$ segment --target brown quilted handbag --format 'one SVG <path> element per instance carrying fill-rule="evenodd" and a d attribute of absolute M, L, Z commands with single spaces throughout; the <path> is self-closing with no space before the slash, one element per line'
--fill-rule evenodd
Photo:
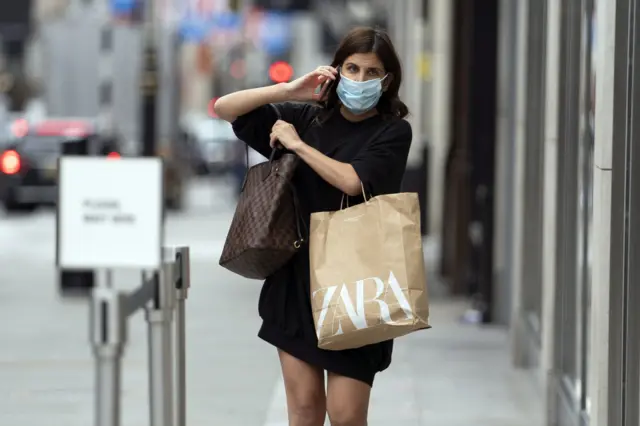
<path fill-rule="evenodd" d="M 271 275 L 287 263 L 305 241 L 302 231 L 304 224 L 301 218 L 296 194 L 292 183 L 292 179 L 299 160 L 295 154 L 285 153 L 276 158 L 277 149 L 273 149 L 269 161 L 255 165 L 248 169 L 242 189 L 219 262 L 221 266 L 244 277 L 254 279 L 264 279 Z"/>

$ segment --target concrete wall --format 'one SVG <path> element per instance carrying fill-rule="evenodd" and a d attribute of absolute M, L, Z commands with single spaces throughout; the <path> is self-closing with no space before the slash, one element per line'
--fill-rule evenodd
<path fill-rule="evenodd" d="M 430 148 L 429 179 L 429 229 L 437 241 L 442 225 L 442 220 L 444 197 L 445 169 L 447 153 L 450 142 L 450 133 L 452 98 L 453 52 L 453 9 L 454 5 L 452 0 L 429 0 L 429 27 L 431 31 L 432 39 L 431 63 L 432 65 L 430 110 L 429 119 L 431 131 L 426 135 Z"/>

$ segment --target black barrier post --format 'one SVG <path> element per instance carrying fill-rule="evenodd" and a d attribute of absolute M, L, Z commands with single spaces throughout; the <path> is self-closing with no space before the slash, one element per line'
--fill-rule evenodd
<path fill-rule="evenodd" d="M 58 287 L 61 292 L 67 294 L 71 292 L 79 292 L 82 296 L 86 297 L 88 293 L 95 285 L 96 278 L 94 271 L 89 269 L 77 270 L 67 270 L 60 268 L 58 270 Z M 88 156 L 91 151 L 89 138 L 80 138 L 67 140 L 62 143 L 61 150 L 61 156 L 67 155 Z"/>
<path fill-rule="evenodd" d="M 0 1 L 0 43 L 4 54 L 5 66 L 0 75 L 0 91 L 7 96 L 9 110 L 15 112 L 22 112 L 33 91 L 26 79 L 24 61 L 26 45 L 31 31 L 32 0 L 10 1 Z"/>
<path fill-rule="evenodd" d="M 157 104 L 158 80 L 158 67 L 157 52 L 153 40 L 152 32 L 150 31 L 145 38 L 144 63 L 144 68 L 141 82 L 142 104 L 142 156 L 151 157 L 157 154 L 156 150 Z"/>

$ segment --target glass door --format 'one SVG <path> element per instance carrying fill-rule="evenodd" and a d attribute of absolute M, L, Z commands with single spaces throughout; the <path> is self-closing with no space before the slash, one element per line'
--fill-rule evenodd
<path fill-rule="evenodd" d="M 628 75 L 625 93 L 627 123 L 624 142 L 617 147 L 614 142 L 614 151 L 621 150 L 625 156 L 614 157 L 614 184 L 624 181 L 622 218 L 624 229 L 622 233 L 622 253 L 623 261 L 621 275 L 622 297 L 620 309 L 623 313 L 622 327 L 624 334 L 622 342 L 622 363 L 623 379 L 620 385 L 622 397 L 622 426 L 638 426 L 640 422 L 640 311 L 637 307 L 640 303 L 640 172 L 638 168 L 640 161 L 640 89 L 640 45 L 638 41 L 640 36 L 640 0 L 627 0 L 626 16 L 617 17 L 616 27 L 623 18 L 628 26 L 627 36 L 628 46 L 627 65 Z M 616 168 L 624 171 L 624 176 L 616 175 Z"/>
<path fill-rule="evenodd" d="M 556 315 L 555 363 L 557 368 L 556 384 L 558 407 L 558 425 L 563 426 L 575 426 L 587 423 L 586 408 L 587 394 L 586 383 L 588 318 L 590 293 L 589 242 L 589 232 L 592 215 L 593 132 L 589 116 L 591 97 L 592 18 L 593 0 L 564 0 L 561 33 L 561 69 L 558 168 L 558 227 L 556 276 L 558 305 Z"/>
<path fill-rule="evenodd" d="M 629 33 L 632 55 L 632 75 L 627 92 L 630 99 L 627 105 L 630 110 L 629 115 L 629 131 L 627 137 L 627 156 L 626 173 L 629 183 L 627 187 L 627 200 L 628 209 L 625 214 L 628 219 L 627 240 L 626 260 L 628 273 L 625 287 L 626 315 L 625 363 L 626 381 L 631 384 L 624 387 L 626 393 L 625 398 L 625 426 L 638 426 L 640 422 L 640 313 L 638 307 L 640 303 L 640 172 L 638 168 L 640 161 L 640 92 L 638 88 L 640 84 L 640 45 L 638 41 L 640 36 L 640 0 L 629 0 L 629 6 L 631 27 Z"/>
<path fill-rule="evenodd" d="M 530 358 L 537 359 L 539 355 L 541 333 L 542 291 L 542 240 L 543 218 L 544 148 L 545 104 L 546 39 L 547 0 L 534 0 L 528 2 L 528 21 L 527 64 L 527 92 L 526 129 L 524 163 L 525 168 L 524 179 L 523 238 L 526 247 L 522 267 L 522 305 L 524 312 L 524 322 L 528 346 L 536 350 L 536 354 L 530 354 Z"/>
<path fill-rule="evenodd" d="M 580 139 L 578 145 L 577 189 L 576 242 L 576 343 L 576 395 L 581 417 L 588 417 L 589 403 L 587 384 L 588 380 L 590 308 L 591 298 L 591 258 L 590 254 L 592 225 L 593 221 L 593 182 L 594 160 L 594 127 L 595 77 L 593 73 L 593 66 L 595 42 L 595 0 L 582 0 L 582 41 L 581 45 L 582 59 L 581 86 L 580 95 L 581 113 L 579 119 L 579 127 Z"/>
<path fill-rule="evenodd" d="M 611 217 L 611 232 L 609 325 L 607 411 L 609 425 L 636 426 L 640 425 L 640 311 L 637 307 L 640 303 L 640 183 L 640 107 L 640 42 L 640 0 L 621 0 L 616 3 L 615 28 L 615 58 L 608 58 L 614 61 L 613 90 Z"/>

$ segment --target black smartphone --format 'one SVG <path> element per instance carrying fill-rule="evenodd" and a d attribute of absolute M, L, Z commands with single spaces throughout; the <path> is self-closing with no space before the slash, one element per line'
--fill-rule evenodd
<path fill-rule="evenodd" d="M 337 80 L 329 79 L 319 85 L 315 91 L 316 95 L 320 95 L 319 94 L 324 92 L 325 95 L 330 91 L 332 86 L 335 82 Z M 326 85 L 326 90 L 325 88 Z"/>

